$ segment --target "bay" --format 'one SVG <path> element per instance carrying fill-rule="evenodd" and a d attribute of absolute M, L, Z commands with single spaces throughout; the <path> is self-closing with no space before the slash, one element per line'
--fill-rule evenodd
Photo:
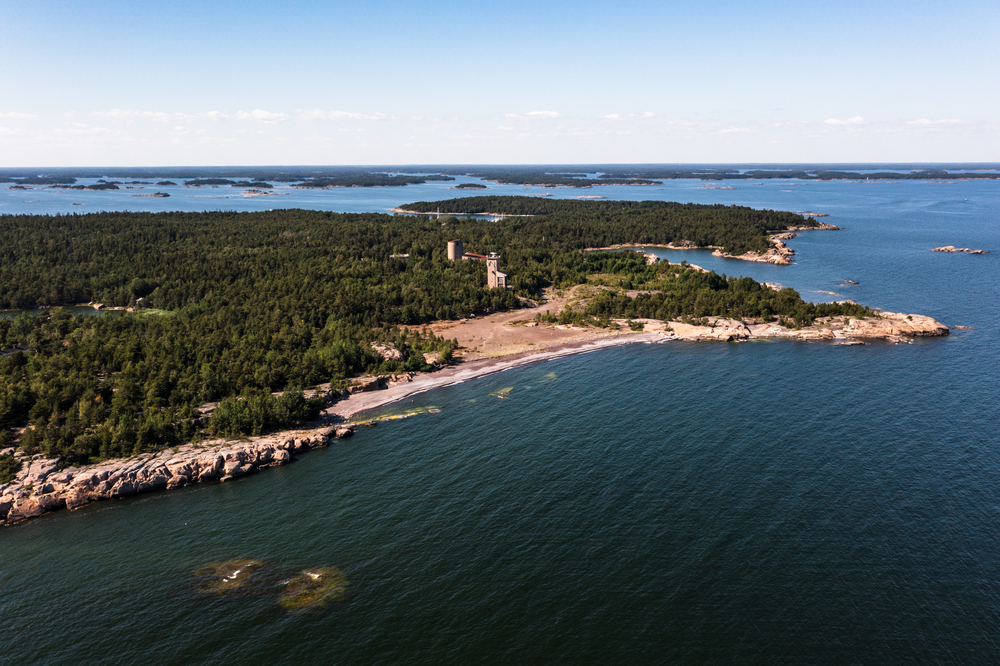
<path fill-rule="evenodd" d="M 202 485 L 59 513 L 0 531 L 0 653 L 15 663 L 70 664 L 153 662 L 173 664 L 372 663 L 989 663 L 1000 648 L 1000 489 L 998 392 L 1000 187 L 996 182 L 921 183 L 769 182 L 708 191 L 697 181 L 669 181 L 658 187 L 607 186 L 583 192 L 614 198 L 651 198 L 823 212 L 843 231 L 806 232 L 791 241 L 797 263 L 783 267 L 721 259 L 704 252 L 661 251 L 666 257 L 796 288 L 809 300 L 849 298 L 884 309 L 930 315 L 955 328 L 949 338 L 845 348 L 822 343 L 782 342 L 635 345 L 544 362 L 416 396 L 386 411 L 433 406 L 442 411 L 388 422 L 289 465 L 233 482 Z M 287 613 L 276 604 L 276 590 L 232 599 L 198 595 L 193 571 L 203 564 L 232 558 L 257 558 L 281 575 L 324 565 L 341 567 L 350 581 L 347 599 L 306 614 Z M 190 205 L 285 207 L 383 211 L 406 202 L 469 194 L 431 183 L 403 188 L 344 189 Z M 121 192 L 57 193 L 71 197 L 108 196 L 103 206 L 180 205 L 181 198 L 125 200 Z M 992 250 L 989 255 L 952 255 L 928 251 L 945 243 Z M 539 193 L 536 188 L 507 187 L 486 193 Z M 490 395 L 510 387 L 506 401 Z"/>

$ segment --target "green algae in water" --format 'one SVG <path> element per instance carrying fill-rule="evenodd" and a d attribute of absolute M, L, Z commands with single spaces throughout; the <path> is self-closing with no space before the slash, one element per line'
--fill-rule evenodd
<path fill-rule="evenodd" d="M 204 594 L 212 594 L 222 596 L 260 591 L 264 583 L 262 572 L 265 566 L 262 561 L 249 559 L 237 559 L 207 564 L 197 569 L 194 573 L 200 579 L 197 591 Z"/>
<path fill-rule="evenodd" d="M 396 420 L 408 418 L 426 413 L 435 414 L 440 413 L 440 407 L 432 406 L 419 407 L 411 408 L 401 412 L 392 412 L 382 415 L 373 417 L 366 420 L 379 422 Z"/>
<path fill-rule="evenodd" d="M 513 389 L 513 387 L 507 387 L 490 393 L 490 395 L 496 397 L 500 399 L 505 399 L 509 397 L 509 395 Z"/>
<path fill-rule="evenodd" d="M 281 607 L 286 610 L 308 610 L 318 608 L 331 601 L 341 600 L 345 595 L 347 586 L 347 579 L 341 570 L 333 567 L 321 567 L 321 568 L 305 570 L 298 575 L 284 583 L 285 589 L 280 596 L 278 602 Z"/>

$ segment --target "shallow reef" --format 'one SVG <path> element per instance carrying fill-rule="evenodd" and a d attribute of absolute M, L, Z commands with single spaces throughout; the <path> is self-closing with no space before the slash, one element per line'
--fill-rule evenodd
<path fill-rule="evenodd" d="M 304 570 L 298 575 L 284 582 L 284 590 L 279 597 L 278 603 L 284 610 L 306 610 L 318 608 L 331 601 L 341 600 L 345 595 L 347 587 L 347 579 L 341 570 L 333 567 L 320 567 L 322 568 Z"/>
<path fill-rule="evenodd" d="M 210 563 L 198 568 L 194 573 L 199 580 L 198 592 L 223 596 L 235 593 L 242 593 L 260 590 L 265 582 L 263 575 L 264 565 L 263 561 L 248 559 L 235 559 L 220 562 Z"/>

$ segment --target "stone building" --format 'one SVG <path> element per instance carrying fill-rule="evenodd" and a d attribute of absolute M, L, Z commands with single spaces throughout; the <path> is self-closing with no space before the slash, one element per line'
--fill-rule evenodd
<path fill-rule="evenodd" d="M 506 282 L 507 278 L 506 274 L 498 270 L 500 256 L 494 252 L 488 255 L 486 259 L 487 267 L 488 288 L 507 288 Z"/>
<path fill-rule="evenodd" d="M 462 260 L 476 260 L 485 261 L 487 265 L 487 285 L 489 289 L 498 288 L 507 288 L 507 275 L 499 270 L 499 266 L 500 256 L 494 252 L 489 254 L 488 256 L 464 252 L 463 242 L 457 239 L 448 242 L 447 246 L 448 260 L 455 262 Z"/>

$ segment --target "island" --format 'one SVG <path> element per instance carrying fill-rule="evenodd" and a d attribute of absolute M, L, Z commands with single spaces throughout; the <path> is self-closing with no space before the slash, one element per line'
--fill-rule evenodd
<path fill-rule="evenodd" d="M 986 250 L 980 250 L 969 248 L 961 248 L 950 245 L 944 246 L 932 248 L 932 251 L 938 252 L 951 253 L 985 254 L 990 252 Z"/>
<path fill-rule="evenodd" d="M 462 183 L 452 188 L 452 189 L 471 190 L 484 190 L 489 189 L 487 186 L 480 183 Z"/>
<path fill-rule="evenodd" d="M 291 185 L 294 187 L 323 189 L 341 187 L 396 187 L 417 184 L 423 184 L 430 181 L 454 181 L 455 177 L 440 175 L 392 175 L 384 173 L 355 173 L 328 177 L 313 177 Z"/>
<path fill-rule="evenodd" d="M 925 316 L 879 311 L 854 302 L 809 303 L 795 291 L 654 258 L 631 244 L 712 244 L 734 254 L 768 250 L 771 235 L 820 224 L 794 213 L 727 206 L 650 202 L 552 200 L 529 197 L 474 197 L 408 204 L 404 208 L 471 212 L 497 210 L 520 214 L 497 221 L 449 214 L 441 217 L 292 210 L 245 212 L 100 213 L 72 216 L 6 215 L 0 222 L 0 310 L 48 306 L 42 313 L 0 320 L 0 381 L 0 524 L 13 524 L 54 510 L 207 481 L 233 478 L 292 461 L 308 450 L 355 432 L 367 410 L 424 390 L 547 358 L 633 343 L 685 344 L 783 338 L 846 345 L 876 340 L 903 344 L 916 337 L 948 335 L 948 328 Z M 79 317 L 58 306 L 100 302 L 110 314 Z M 67 256 L 64 240 L 72 231 L 74 252 Z"/>

